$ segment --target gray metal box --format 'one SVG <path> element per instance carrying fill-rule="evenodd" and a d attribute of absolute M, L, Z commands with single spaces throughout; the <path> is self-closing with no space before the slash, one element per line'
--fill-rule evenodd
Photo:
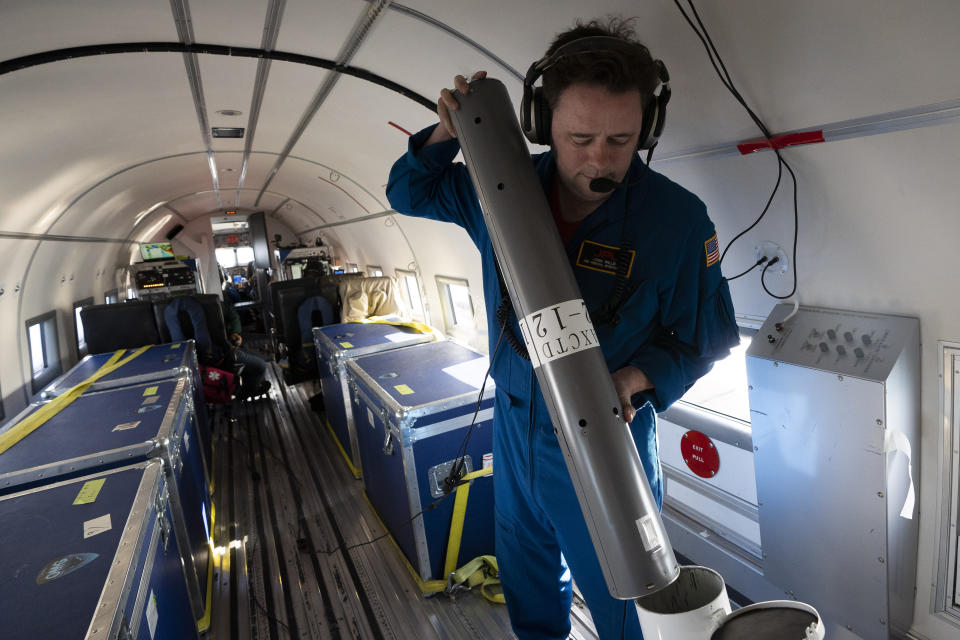
<path fill-rule="evenodd" d="M 848 628 L 862 638 L 875 639 L 904 636 L 912 621 L 916 570 L 918 526 L 917 502 L 919 470 L 911 464 L 911 454 L 919 455 L 919 321 L 915 318 L 804 307 L 778 329 L 792 307 L 778 304 L 758 333 L 746 353 L 764 575 L 787 594 L 816 607 L 826 622 Z"/>

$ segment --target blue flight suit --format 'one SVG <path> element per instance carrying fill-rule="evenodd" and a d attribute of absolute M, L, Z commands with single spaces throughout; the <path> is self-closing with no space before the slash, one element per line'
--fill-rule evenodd
<path fill-rule="evenodd" d="M 728 287 L 720 272 L 716 232 L 700 199 L 651 169 L 640 184 L 616 191 L 582 222 L 565 248 L 591 316 L 609 297 L 616 281 L 611 250 L 624 246 L 624 233 L 635 252 L 628 278 L 630 293 L 620 311 L 619 323 L 594 326 L 610 372 L 631 364 L 644 372 L 656 387 L 631 399 L 638 412 L 630 427 L 657 504 L 662 506 L 662 483 L 657 447 L 655 412 L 666 409 L 740 341 Z M 504 341 L 493 359 L 492 376 L 497 384 L 494 419 L 494 477 L 496 521 L 496 553 L 512 626 L 519 639 L 565 639 L 570 632 L 571 573 L 584 596 L 601 639 L 642 638 L 634 604 L 610 597 L 531 363 L 517 355 Z M 452 162 L 459 150 L 459 142 L 452 140 L 420 148 L 433 130 L 432 126 L 410 137 L 408 152 L 393 165 L 386 191 L 391 204 L 398 212 L 457 224 L 465 229 L 480 251 L 491 355 L 500 332 L 495 315 L 501 299 L 494 254 L 474 188 L 464 164 Z M 556 170 L 552 152 L 532 157 L 546 194 Z M 646 169 L 636 157 L 625 180 L 637 181 Z M 515 317 L 511 321 L 515 335 L 520 336 Z M 629 201 L 629 222 L 623 224 Z"/>

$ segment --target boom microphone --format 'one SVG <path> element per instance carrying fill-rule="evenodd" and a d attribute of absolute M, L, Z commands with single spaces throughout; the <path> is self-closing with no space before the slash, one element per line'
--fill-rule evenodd
<path fill-rule="evenodd" d="M 625 186 L 624 182 L 617 182 L 608 178 L 599 177 L 591 180 L 589 187 L 592 192 L 603 193 L 611 192 L 618 188 Z"/>

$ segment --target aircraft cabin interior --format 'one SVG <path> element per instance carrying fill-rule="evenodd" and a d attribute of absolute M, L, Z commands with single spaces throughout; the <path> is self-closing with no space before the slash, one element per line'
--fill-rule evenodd
<path fill-rule="evenodd" d="M 960 222 L 960 4 L 954 0 L 595 0 L 403 0 L 0 0 L 0 638 L 504 639 L 529 637 L 523 617 L 542 602 L 568 601 L 552 619 L 573 640 L 620 638 L 709 639 L 951 640 L 960 637 L 960 299 L 956 292 Z M 586 80 L 552 97 L 542 86 L 573 60 L 637 47 L 590 36 L 545 56 L 552 39 L 579 23 L 623 18 L 651 55 L 655 91 L 643 100 L 643 128 L 614 129 L 640 115 L 619 106 L 636 97 Z M 535 482 L 566 487 L 561 508 L 528 527 L 503 515 L 522 499 L 540 505 Z M 555 537 L 557 581 L 539 590 L 541 527 Z M 592 167 L 624 159 L 620 173 L 568 173 L 568 158 Z M 682 382 L 641 364 L 647 348 L 657 350 Z M 593 203 L 569 230 L 566 202 Z M 553 139 L 539 134 L 541 107 L 551 119 Z M 617 342 L 644 322 L 653 333 Z M 637 423 L 651 425 L 646 446 L 637 438 Z"/>

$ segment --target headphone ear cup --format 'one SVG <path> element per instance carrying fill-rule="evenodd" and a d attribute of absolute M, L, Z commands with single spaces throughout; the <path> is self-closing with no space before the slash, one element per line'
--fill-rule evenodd
<path fill-rule="evenodd" d="M 656 141 L 656 137 L 651 138 L 657 123 L 659 107 L 658 101 L 655 99 L 650 101 L 643 114 L 641 129 L 638 139 L 638 143 L 637 150 L 648 150 Z"/>
<path fill-rule="evenodd" d="M 541 87 L 535 87 L 533 94 L 531 109 L 534 121 L 533 137 L 530 139 L 535 143 L 548 146 L 552 144 L 551 135 L 552 113 L 550 108 L 545 98 Z"/>

